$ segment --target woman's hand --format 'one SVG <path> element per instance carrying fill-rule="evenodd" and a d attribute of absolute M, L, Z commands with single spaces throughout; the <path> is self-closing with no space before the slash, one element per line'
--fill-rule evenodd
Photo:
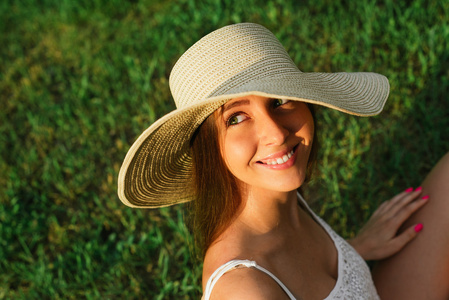
<path fill-rule="evenodd" d="M 421 196 L 421 188 L 414 189 L 410 188 L 391 199 L 381 204 L 368 221 L 361 229 L 357 236 L 348 241 L 365 260 L 378 260 L 386 258 L 398 252 L 409 242 L 414 238 L 423 227 L 422 224 L 417 224 L 405 229 L 402 233 L 398 234 L 397 233 L 402 224 L 416 211 L 424 205 L 428 201 L 428 196 Z"/>

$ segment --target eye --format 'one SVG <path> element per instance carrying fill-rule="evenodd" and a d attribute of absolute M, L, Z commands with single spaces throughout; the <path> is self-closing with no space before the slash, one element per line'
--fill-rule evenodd
<path fill-rule="evenodd" d="M 245 115 L 241 114 L 236 114 L 232 115 L 227 119 L 226 124 L 228 126 L 236 125 L 240 123 L 246 119 Z"/>
<path fill-rule="evenodd" d="M 283 105 L 289 102 L 291 100 L 285 99 L 274 99 L 273 104 L 273 105 L 275 108 Z"/>

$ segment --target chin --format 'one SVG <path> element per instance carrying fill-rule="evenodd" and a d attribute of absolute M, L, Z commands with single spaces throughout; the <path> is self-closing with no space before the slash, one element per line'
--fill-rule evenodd
<path fill-rule="evenodd" d="M 289 192 L 297 190 L 300 186 L 301 187 L 304 182 L 304 178 L 301 178 L 303 179 L 295 183 L 285 184 L 274 187 L 272 187 L 273 192 L 274 191 L 285 192 Z"/>

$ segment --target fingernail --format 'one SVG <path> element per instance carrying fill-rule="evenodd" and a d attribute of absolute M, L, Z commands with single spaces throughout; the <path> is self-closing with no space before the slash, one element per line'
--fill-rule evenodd
<path fill-rule="evenodd" d="M 417 233 L 421 231 L 423 229 L 423 225 L 421 223 L 417 224 L 414 228 L 415 232 L 417 232 Z"/>
<path fill-rule="evenodd" d="M 408 188 L 404 191 L 407 192 L 412 192 L 414 190 L 413 187 L 409 187 L 411 188 Z"/>
<path fill-rule="evenodd" d="M 426 195 L 421 198 L 421 199 L 426 200 L 429 198 L 429 195 Z"/>
<path fill-rule="evenodd" d="M 420 187 L 416 188 L 415 191 L 421 191 L 422 189 L 421 185 Z"/>

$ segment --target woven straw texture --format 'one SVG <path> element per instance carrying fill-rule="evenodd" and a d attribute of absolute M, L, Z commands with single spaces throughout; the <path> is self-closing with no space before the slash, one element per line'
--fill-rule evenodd
<path fill-rule="evenodd" d="M 242 23 L 224 27 L 205 36 L 185 52 L 174 66 L 170 76 L 170 87 L 177 109 L 161 118 L 144 131 L 128 151 L 120 171 L 118 183 L 118 194 L 123 203 L 132 207 L 161 207 L 193 200 L 192 163 L 189 145 L 193 133 L 209 115 L 230 99 L 252 94 L 269 97 L 302 101 L 328 107 L 351 114 L 363 116 L 375 115 L 381 112 L 388 96 L 389 86 L 387 78 L 382 75 L 374 73 L 306 73 L 299 70 L 275 36 L 263 26 L 250 23 Z"/>

